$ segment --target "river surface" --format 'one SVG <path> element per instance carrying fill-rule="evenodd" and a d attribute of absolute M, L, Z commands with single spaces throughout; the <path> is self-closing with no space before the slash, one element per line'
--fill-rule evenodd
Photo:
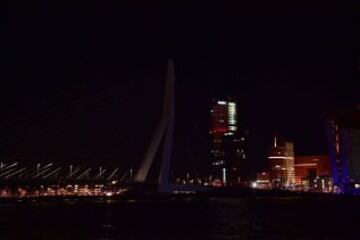
<path fill-rule="evenodd" d="M 328 199 L 274 198 L 230 199 L 189 199 L 178 200 L 136 200 L 40 203 L 36 202 L 30 203 L 4 204 L 0 205 L 0 240 L 15 239 L 55 239 L 122 239 L 194 239 L 198 240 L 209 239 L 304 239 L 308 240 L 331 239 L 360 239 L 360 199 Z"/>

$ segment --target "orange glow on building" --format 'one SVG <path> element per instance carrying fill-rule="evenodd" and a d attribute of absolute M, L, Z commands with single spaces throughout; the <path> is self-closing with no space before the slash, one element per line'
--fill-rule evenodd
<path fill-rule="evenodd" d="M 308 178 L 313 178 L 325 176 L 331 176 L 331 170 L 330 161 L 328 155 L 312 155 L 310 156 L 296 156 L 295 159 L 295 181 L 296 185 L 300 186 L 303 185 L 304 181 L 308 181 L 310 179 Z"/>
<path fill-rule="evenodd" d="M 282 140 L 275 136 L 274 139 L 274 143 L 269 149 L 268 153 L 269 175 L 270 182 L 273 188 L 291 188 L 295 183 L 294 174 L 295 176 L 294 169 L 294 148 L 292 142 L 286 142 L 283 138 Z"/>

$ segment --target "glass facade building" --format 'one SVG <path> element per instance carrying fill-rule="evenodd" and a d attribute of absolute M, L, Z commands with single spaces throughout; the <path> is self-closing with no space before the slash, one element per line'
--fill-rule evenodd
<path fill-rule="evenodd" d="M 353 109 L 353 110 L 337 112 L 328 117 L 326 121 L 326 126 L 330 160 L 334 185 L 334 192 L 353 193 L 360 193 L 360 109 Z"/>
<path fill-rule="evenodd" d="M 220 180 L 225 185 L 231 185 L 239 183 L 243 180 L 243 173 L 246 156 L 245 149 L 245 133 L 238 130 L 237 113 L 237 103 L 229 98 L 227 101 L 214 99 L 212 100 L 210 108 L 210 147 L 211 175 L 213 180 Z"/>

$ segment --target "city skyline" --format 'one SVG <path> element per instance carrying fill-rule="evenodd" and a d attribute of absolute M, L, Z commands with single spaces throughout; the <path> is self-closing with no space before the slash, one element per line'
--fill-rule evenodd
<path fill-rule="evenodd" d="M 100 6 L 91 4 L 82 11 L 82 7 L 63 4 L 45 5 L 40 8 L 30 4 L 27 11 L 12 3 L 6 4 L 9 15 L 4 25 L 4 36 L 2 40 L 0 106 L 4 113 L 0 121 L 3 140 L 0 150 L 3 154 L 23 154 L 23 161 L 36 161 L 49 158 L 63 162 L 71 161 L 88 162 L 119 162 L 127 168 L 134 167 L 143 154 L 136 150 L 145 147 L 160 111 L 161 91 L 164 65 L 168 57 L 174 58 L 178 80 L 176 105 L 178 113 L 175 128 L 176 163 L 181 172 L 200 168 L 208 163 L 208 105 L 212 98 L 224 99 L 228 96 L 236 97 L 238 101 L 239 120 L 249 132 L 249 155 L 253 177 L 257 168 L 266 168 L 266 152 L 275 130 L 296 143 L 295 152 L 302 155 L 322 154 L 327 152 L 326 132 L 324 128 L 324 114 L 331 108 L 352 106 L 359 103 L 358 40 L 357 23 L 352 17 L 342 18 L 342 14 L 323 14 L 323 6 L 302 4 L 283 13 L 276 4 L 263 2 L 266 9 L 259 10 L 256 4 L 244 3 L 242 7 L 212 3 L 205 9 L 195 4 L 190 8 L 175 6 L 163 9 L 154 7 L 136 9 L 132 6 L 120 6 L 115 3 Z M 329 3 L 329 11 L 336 11 L 340 5 Z M 200 9 L 205 12 L 199 16 Z"/>
<path fill-rule="evenodd" d="M 200 145 L 199 147 L 202 148 L 202 158 L 199 162 L 194 165 L 196 165 L 195 167 L 191 167 L 193 171 L 197 172 L 197 171 L 201 172 L 201 169 L 204 165 L 205 161 L 207 161 L 206 154 L 207 156 L 207 150 L 206 148 L 210 146 L 205 143 L 204 145 L 204 140 L 206 141 L 207 136 L 205 136 L 204 131 L 201 131 L 205 129 L 205 128 L 209 128 L 209 126 L 205 121 L 201 122 L 199 121 L 200 119 L 194 120 L 196 121 L 191 122 L 191 120 L 189 121 L 188 116 L 184 116 L 187 114 L 184 114 L 183 109 L 180 108 L 179 112 L 181 112 L 180 116 L 178 116 L 180 120 L 185 122 L 188 121 L 187 123 L 191 126 L 186 126 L 188 127 L 192 127 L 197 131 L 201 130 L 200 135 L 200 140 L 203 141 Z M 100 94 L 104 91 L 113 91 L 111 87 L 104 90 L 97 92 L 96 91 L 90 94 L 86 95 L 85 95 L 81 98 L 75 100 L 75 101 L 70 100 L 72 101 L 67 100 L 67 102 L 59 102 L 58 105 L 50 106 L 50 111 L 54 111 L 49 114 L 50 118 L 52 117 L 51 114 L 57 114 L 58 109 L 56 109 L 59 105 L 60 107 L 60 120 L 62 120 L 62 114 L 64 114 L 66 118 L 67 113 L 68 115 L 67 109 L 61 109 L 63 105 L 72 107 L 72 104 L 78 104 L 79 99 L 80 100 L 80 104 L 83 99 L 87 100 L 88 97 L 92 98 L 93 96 L 97 97 L 96 96 L 99 92 Z M 13 156 L 13 157 L 19 155 L 21 159 L 25 159 L 26 162 L 26 157 L 22 156 L 27 154 L 29 155 L 27 159 L 29 161 L 35 161 L 34 157 L 38 160 L 43 161 L 43 159 L 45 159 L 53 157 L 55 155 L 46 155 L 46 151 L 42 152 L 31 152 L 23 151 L 20 146 L 20 148 L 18 148 L 22 150 L 18 151 L 16 149 L 16 143 L 15 145 L 11 145 L 10 149 L 14 149 L 14 151 L 9 154 Z M 254 166 L 253 164 L 251 171 L 252 176 L 254 176 L 256 172 L 258 172 L 260 167 L 260 169 L 265 167 L 267 163 L 263 160 L 266 158 L 266 150 L 261 150 L 263 151 L 259 151 L 255 152 L 253 151 L 249 153 L 250 159 L 255 160 L 256 165 Z M 241 124 L 243 129 L 249 129 L 250 131 L 249 138 L 252 139 L 250 147 L 250 149 L 254 147 L 255 145 L 259 147 L 258 142 L 254 141 L 254 134 L 253 136 L 254 129 L 250 127 L 252 126 L 245 120 L 248 120 L 246 115 L 242 115 L 243 111 L 242 109 L 238 109 L 242 106 L 244 106 L 244 103 L 240 104 L 236 104 L 236 111 L 240 111 L 240 116 L 239 121 Z M 264 141 L 262 147 L 266 149 L 268 145 L 269 141 L 271 141 L 272 136 L 272 132 L 276 129 L 278 130 L 284 128 L 281 126 L 277 125 L 277 127 L 271 127 L 263 131 L 263 136 L 261 136 L 268 140 Z M 36 109 L 36 110 L 38 114 L 42 114 L 44 115 L 43 119 L 40 118 L 36 116 L 35 119 L 34 116 L 28 113 L 23 114 L 21 117 L 28 118 L 30 118 L 30 120 L 34 119 L 35 124 L 38 124 L 35 122 L 41 122 L 44 118 L 46 123 L 48 117 L 46 111 L 48 110 L 45 108 L 43 109 Z M 303 149 L 298 152 L 298 154 L 303 155 L 310 155 L 323 154 L 327 152 L 327 146 L 321 146 L 323 147 L 316 146 L 315 149 L 317 148 L 317 151 L 311 150 L 303 150 Z M 175 137 L 174 141 L 178 143 L 184 140 L 183 136 L 179 138 L 179 132 L 181 131 L 178 125 L 182 125 L 183 128 L 185 124 L 182 122 L 180 122 L 177 126 L 175 133 Z M 326 145 L 326 132 L 324 129 L 318 130 L 318 131 L 321 135 L 316 137 L 321 138 L 323 139 L 316 144 L 318 145 Z M 324 110 L 320 117 L 320 122 L 324 122 L 326 118 L 325 115 L 326 117 L 327 109 L 326 111 Z M 10 125 L 10 131 L 12 130 L 11 128 L 13 127 L 11 122 L 5 122 L 3 126 L 6 126 L 2 129 L 8 132 L 7 125 Z M 292 128 L 294 129 L 288 129 L 287 136 L 294 136 L 294 132 L 296 132 L 296 128 Z M 205 109 L 205 106 L 201 106 L 203 107 L 202 111 L 203 111 L 209 108 L 210 103 L 214 97 L 213 95 L 211 99 L 207 99 L 208 104 Z M 301 144 L 302 140 L 297 139 L 297 146 L 296 151 L 298 151 L 298 147 L 300 144 L 300 148 L 302 148 Z M 111 118 L 113 113 L 117 113 L 115 112 L 108 111 L 106 114 Z M 161 91 L 158 91 L 159 94 L 155 97 L 161 100 Z M 58 160 L 67 162 L 69 160 L 60 157 Z M 183 167 L 181 171 L 182 172 L 186 172 L 190 170 Z M 160 108 L 158 107 L 153 109 L 158 113 L 160 112 Z M 64 126 L 60 126 L 60 129 L 66 130 L 68 128 L 67 127 L 63 125 Z M 135 163 L 130 163 L 129 168 L 133 167 L 137 164 Z M 96 130 L 94 123 L 90 123 L 93 127 L 90 131 L 94 129 Z M 149 127 L 148 130 L 148 138 L 151 133 L 151 129 Z M 163 71 L 159 71 L 156 73 L 159 77 Z M 112 107 L 116 109 L 116 103 L 112 103 Z M 20 130 L 25 130 L 25 133 L 29 130 L 25 128 L 20 128 Z M 92 115 L 97 113 L 93 111 L 90 111 L 91 116 Z M 49 134 L 51 136 L 51 132 L 47 133 L 46 131 L 50 131 L 46 129 L 45 134 Z M 70 125 L 72 129 L 73 128 L 77 126 L 76 125 Z M 16 132 L 16 134 L 22 135 L 22 133 L 20 132 Z M 153 116 L 153 121 L 158 116 Z M 302 133 L 306 135 L 310 133 L 306 132 Z M 6 141 L 3 145 L 3 146 L 7 146 L 7 145 Z M 191 160 L 191 157 L 187 156 L 188 160 Z M 180 96 L 179 99 L 184 98 L 184 96 Z M 133 98 L 137 98 L 137 95 L 134 95 Z M 6 153 L 9 150 L 4 148 Z M 159 80 L 159 86 L 161 86 L 161 82 Z M 106 135 L 107 137 L 107 133 L 103 133 L 105 137 Z M 205 99 L 202 99 L 202 102 L 205 102 Z M 348 106 L 353 106 L 356 104 L 352 104 Z M 218 98 L 221 99 L 226 99 L 226 97 L 222 98 Z M 143 114 L 140 112 L 138 112 L 139 115 Z M 283 130 L 282 131 L 278 131 L 282 133 L 285 131 Z M 149 82 L 145 82 L 145 84 L 149 84 Z M 122 89 L 117 87 L 114 89 L 118 89 Z M 56 137 L 58 136 L 54 135 L 51 137 Z M 290 139 L 294 139 L 294 137 L 290 137 Z M 55 152 L 56 155 L 60 152 Z M 183 149 L 184 146 L 179 147 Z M 70 108 L 69 112 L 72 113 Z M 15 123 L 15 128 L 18 128 L 17 127 Z M 95 104 L 97 100 L 95 98 Z M 128 105 L 129 108 L 132 105 Z M 31 121 L 30 124 L 34 124 Z M 195 133 L 199 135 L 199 132 Z M 144 144 L 146 144 L 146 141 L 144 141 Z M 116 145 L 116 142 L 112 144 Z M 85 105 L 89 103 L 86 103 L 85 101 Z M 230 97 L 234 97 L 233 95 Z M 335 106 L 332 108 L 336 108 Z M 117 118 L 120 116 L 116 116 Z M 76 123 L 74 124 L 78 124 L 80 123 Z M 255 137 L 259 137 L 257 136 L 255 135 Z M 139 154 L 138 159 L 140 156 Z M 202 120 L 204 120 L 203 117 Z M 20 124 L 22 124 L 21 121 Z M 66 134 L 65 137 L 67 137 Z M 93 143 L 96 144 L 96 142 Z M 91 109 L 91 104 L 90 107 Z M 54 108 L 55 110 L 52 109 Z M 178 120 L 177 123 L 179 122 Z M 207 129 L 205 130 L 208 131 Z M 41 144 L 41 139 L 40 142 Z M 107 163 L 106 161 L 105 164 Z"/>
<path fill-rule="evenodd" d="M 360 3 L 341 1 L 205 1 L 169 1 L 165 3 L 125 1 L 9 1 L 1 3 L 0 30 L 0 235 L 1 240 L 82 239 L 139 239 L 180 240 L 242 239 L 246 240 L 281 239 L 357 239 L 360 215 Z"/>

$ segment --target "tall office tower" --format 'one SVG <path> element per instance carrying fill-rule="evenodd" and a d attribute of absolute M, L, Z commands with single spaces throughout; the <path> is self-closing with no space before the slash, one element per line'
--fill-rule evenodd
<path fill-rule="evenodd" d="M 294 186 L 295 182 L 294 159 L 294 148 L 292 142 L 287 142 L 280 138 L 275 135 L 273 145 L 269 149 L 268 153 L 269 173 L 270 181 L 273 188 L 289 188 Z"/>
<path fill-rule="evenodd" d="M 332 169 L 332 174 L 334 185 L 334 192 L 360 192 L 360 107 L 356 109 L 334 112 L 327 118 L 326 123 L 330 161 Z"/>
<path fill-rule="evenodd" d="M 243 165 L 245 162 L 246 157 L 245 148 L 245 134 L 238 130 L 237 121 L 237 103 L 229 98 L 228 101 L 217 100 L 213 99 L 210 108 L 210 123 L 211 149 L 210 153 L 211 161 L 211 174 L 214 180 L 219 180 L 225 185 L 235 184 L 241 181 Z"/>

